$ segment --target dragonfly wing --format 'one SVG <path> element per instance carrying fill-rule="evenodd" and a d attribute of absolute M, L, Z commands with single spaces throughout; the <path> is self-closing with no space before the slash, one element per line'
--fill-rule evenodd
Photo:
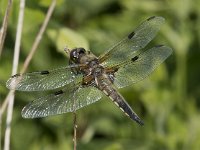
<path fill-rule="evenodd" d="M 114 67 L 119 68 L 117 72 L 115 73 L 115 77 L 114 84 L 119 88 L 121 88 L 133 84 L 131 83 L 135 83 L 143 79 L 149 75 L 152 72 L 172 53 L 172 49 L 168 47 L 164 46 L 157 46 L 143 52 L 137 56 L 133 57 L 123 64 L 118 65 L 120 66 L 116 66 Z"/>
<path fill-rule="evenodd" d="M 76 79 L 73 77 L 77 76 L 71 71 L 71 67 L 69 65 L 68 67 L 64 67 L 53 70 L 47 71 L 34 72 L 30 73 L 21 74 L 17 74 L 13 76 L 8 80 L 6 84 L 7 88 L 22 91 L 39 91 L 50 90 L 65 86 L 65 85 L 70 83 Z"/>
<path fill-rule="evenodd" d="M 134 56 L 138 50 L 144 48 L 155 36 L 159 30 L 165 19 L 162 17 L 151 17 L 138 26 L 135 30 L 126 37 L 123 39 L 118 43 L 112 47 L 102 55 L 99 58 L 100 62 L 106 67 L 110 67 L 116 64 L 118 64 Z"/>
<path fill-rule="evenodd" d="M 73 112 L 83 107 L 93 103 L 97 101 L 102 97 L 102 93 L 97 88 L 93 87 L 85 87 L 70 85 L 72 86 L 68 86 L 63 90 L 58 91 L 45 97 L 42 97 L 35 100 L 24 107 L 22 111 L 22 117 L 27 118 L 37 118 L 49 116 L 54 115 L 61 114 L 69 112 Z"/>

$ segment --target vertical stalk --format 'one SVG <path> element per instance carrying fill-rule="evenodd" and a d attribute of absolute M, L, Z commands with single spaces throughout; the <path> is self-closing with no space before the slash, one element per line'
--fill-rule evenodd
<path fill-rule="evenodd" d="M 5 16 L 4 17 L 2 26 L 0 30 L 0 57 L 2 52 L 2 51 L 6 35 L 8 23 L 9 18 L 12 6 L 12 0 L 8 0 L 8 4 L 6 9 Z"/>
<path fill-rule="evenodd" d="M 16 39 L 14 51 L 13 66 L 12 71 L 12 75 L 16 74 L 17 72 L 19 57 L 20 49 L 21 39 L 23 24 L 24 14 L 25 0 L 20 0 L 20 7 L 18 21 L 16 37 Z M 12 93 L 8 103 L 8 108 L 7 112 L 6 125 L 5 137 L 4 144 L 4 150 L 9 150 L 10 148 L 10 143 L 11 127 L 12 118 L 14 103 L 14 90 L 11 90 Z"/>
<path fill-rule="evenodd" d="M 77 119 L 76 121 L 77 117 L 76 119 L 77 115 L 76 117 L 76 112 L 73 112 L 74 122 L 74 135 L 73 140 L 74 146 L 74 150 L 76 150 L 77 144 L 77 138 L 76 140 L 77 134 Z"/>
<path fill-rule="evenodd" d="M 45 31 L 49 21 L 55 8 L 56 4 L 56 0 L 52 0 L 52 2 L 48 10 L 47 14 L 43 23 L 41 27 L 39 32 L 38 33 L 31 49 L 29 54 L 26 59 L 23 65 L 23 67 L 21 71 L 21 73 L 24 73 L 28 66 L 34 54 L 37 49 L 40 42 L 43 36 L 44 31 Z"/>

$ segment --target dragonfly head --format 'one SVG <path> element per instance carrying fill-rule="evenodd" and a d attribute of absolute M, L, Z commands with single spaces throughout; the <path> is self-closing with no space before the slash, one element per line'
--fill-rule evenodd
<path fill-rule="evenodd" d="M 79 63 L 81 57 L 85 55 L 86 54 L 86 50 L 83 48 L 74 48 L 76 49 L 72 49 L 69 54 L 70 56 L 70 60 L 71 60 L 76 63 Z"/>

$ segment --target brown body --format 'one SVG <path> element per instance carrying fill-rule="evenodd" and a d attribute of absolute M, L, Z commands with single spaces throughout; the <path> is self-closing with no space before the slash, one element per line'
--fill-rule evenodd
<path fill-rule="evenodd" d="M 137 122 L 142 125 L 143 123 L 137 115 L 131 108 L 122 96 L 115 88 L 113 84 L 114 80 L 114 74 L 117 70 L 108 69 L 103 67 L 99 62 L 98 58 L 93 54 L 89 51 L 85 51 L 85 49 L 81 48 L 75 48 L 77 49 L 73 49 L 70 53 L 70 57 L 71 63 L 77 64 L 77 66 L 76 71 L 81 73 L 83 74 L 83 78 L 82 85 L 85 86 L 93 86 L 97 88 L 102 91 L 107 96 L 129 117 Z"/>

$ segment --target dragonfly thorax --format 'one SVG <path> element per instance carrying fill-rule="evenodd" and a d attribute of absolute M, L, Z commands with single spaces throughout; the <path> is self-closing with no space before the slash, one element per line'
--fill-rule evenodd
<path fill-rule="evenodd" d="M 92 76 L 95 78 L 95 76 L 98 76 L 102 74 L 103 73 L 103 69 L 104 69 L 99 63 L 98 59 L 93 59 L 95 60 L 88 61 L 86 62 L 87 66 L 86 68 L 84 67 L 81 69 L 83 72 L 85 76 L 91 75 Z"/>

